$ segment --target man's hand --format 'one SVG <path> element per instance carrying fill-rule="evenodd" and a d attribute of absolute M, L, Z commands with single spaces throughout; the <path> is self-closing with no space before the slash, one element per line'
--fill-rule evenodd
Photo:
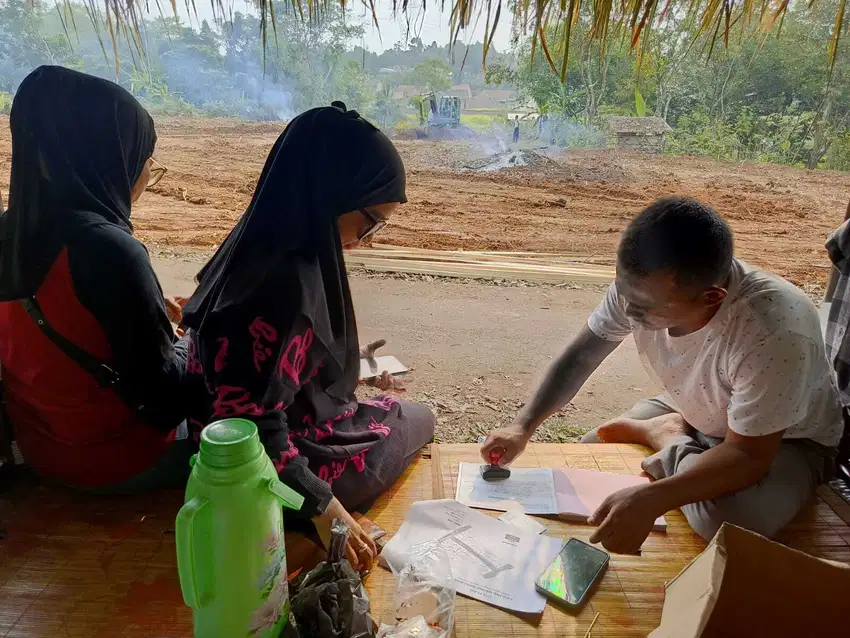
<path fill-rule="evenodd" d="M 352 517 L 338 500 L 334 497 L 324 513 L 312 519 L 318 534 L 326 550 L 330 550 L 331 532 L 331 526 L 334 519 L 341 518 L 350 531 L 348 542 L 345 549 L 346 556 L 353 568 L 363 573 L 370 570 L 378 554 L 376 545 L 372 539 Z"/>
<path fill-rule="evenodd" d="M 636 554 L 652 529 L 655 520 L 665 512 L 659 512 L 657 504 L 644 485 L 624 489 L 610 495 L 588 519 L 588 524 L 599 526 L 589 539 L 591 543 L 601 543 L 608 551 L 624 554 Z"/>
<path fill-rule="evenodd" d="M 495 430 L 489 434 L 481 448 L 481 456 L 489 464 L 491 451 L 501 451 L 501 457 L 499 461 L 499 465 L 507 465 L 520 456 L 525 449 L 530 438 L 530 434 L 526 432 L 521 426 L 513 424 L 504 428 Z"/>

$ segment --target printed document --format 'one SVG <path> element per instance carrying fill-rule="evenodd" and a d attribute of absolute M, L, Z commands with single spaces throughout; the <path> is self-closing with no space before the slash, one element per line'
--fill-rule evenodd
<path fill-rule="evenodd" d="M 500 511 L 516 510 L 516 504 L 520 505 L 526 514 L 553 515 L 559 513 L 552 470 L 547 468 L 533 468 L 511 469 L 511 476 L 507 479 L 492 481 L 487 481 L 481 476 L 480 464 L 460 462 L 456 500 L 471 507 Z"/>
<path fill-rule="evenodd" d="M 535 590 L 535 581 L 555 558 L 563 544 L 563 539 L 536 534 L 519 528 L 472 509 L 454 500 L 419 501 L 412 506 L 399 530 L 385 546 L 380 556 L 381 564 L 397 573 L 415 555 L 439 548 L 447 554 L 458 593 L 506 609 L 522 613 L 537 614 L 544 610 L 547 600 Z"/>

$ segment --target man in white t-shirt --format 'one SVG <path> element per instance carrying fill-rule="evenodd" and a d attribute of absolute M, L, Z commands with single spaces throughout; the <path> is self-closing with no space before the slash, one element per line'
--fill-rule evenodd
<path fill-rule="evenodd" d="M 587 521 L 599 526 L 590 539 L 615 552 L 636 553 L 659 515 L 680 507 L 693 529 L 707 541 L 725 520 L 769 536 L 776 534 L 810 500 L 817 485 L 829 478 L 843 426 L 841 408 L 825 356 L 817 310 L 804 292 L 783 279 L 752 268 L 733 257 L 733 239 L 729 227 L 714 210 L 688 197 L 659 200 L 643 211 L 624 232 L 619 248 L 616 280 L 585 326 L 549 369 L 538 389 L 509 427 L 491 432 L 481 449 L 486 460 L 493 449 L 502 454 L 502 463 L 509 463 L 522 452 L 534 431 L 544 420 L 568 403 L 598 366 L 629 334 L 633 335 L 644 367 L 665 391 L 660 397 L 640 402 L 631 411 L 586 435 L 583 442 L 640 443 L 656 452 L 645 460 L 642 468 L 656 479 L 651 484 L 614 493 Z"/>

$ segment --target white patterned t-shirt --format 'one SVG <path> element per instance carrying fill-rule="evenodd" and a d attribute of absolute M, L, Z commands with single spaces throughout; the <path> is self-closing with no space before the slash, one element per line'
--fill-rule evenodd
<path fill-rule="evenodd" d="M 647 371 L 665 390 L 665 398 L 696 429 L 708 436 L 725 438 L 728 429 L 744 436 L 762 436 L 785 430 L 785 438 L 807 438 L 827 446 L 836 446 L 843 430 L 841 407 L 825 354 L 818 314 L 813 304 L 803 291 L 783 279 L 750 267 L 740 260 L 735 260 L 727 289 L 728 295 L 715 315 L 704 328 L 690 334 L 674 337 L 666 330 L 651 330 L 629 319 L 626 314 L 626 304 L 613 283 L 603 300 L 587 321 L 591 331 L 603 340 L 620 341 L 633 334 L 643 364 Z"/>

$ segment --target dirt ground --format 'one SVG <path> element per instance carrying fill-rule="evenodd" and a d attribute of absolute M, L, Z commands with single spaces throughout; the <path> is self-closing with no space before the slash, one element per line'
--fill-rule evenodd
<path fill-rule="evenodd" d="M 840 221 L 850 195 L 850 174 L 789 168 L 775 165 L 718 163 L 708 159 L 658 156 L 608 150 L 552 152 L 553 161 L 534 168 L 517 168 L 495 173 L 458 172 L 459 168 L 498 149 L 495 139 L 469 142 L 398 141 L 409 172 L 409 202 L 381 237 L 382 242 L 427 248 L 556 251 L 587 261 L 611 262 L 618 235 L 629 219 L 649 201 L 663 195 L 688 194 L 712 204 L 729 219 L 736 234 L 738 255 L 786 277 L 810 291 L 816 291 L 825 279 L 827 263 L 822 246 L 827 235 Z M 248 203 L 265 157 L 282 127 L 279 123 L 253 123 L 212 119 L 165 119 L 158 123 L 157 159 L 169 167 L 169 175 L 133 210 L 138 235 L 154 247 L 177 252 L 213 250 Z M 0 119 L 0 189 L 7 190 L 10 149 L 7 119 Z"/>
<path fill-rule="evenodd" d="M 381 242 L 424 248 L 550 251 L 572 256 L 578 261 L 611 264 L 619 233 L 631 217 L 655 197 L 676 194 L 692 195 L 718 208 L 735 230 L 738 256 L 787 277 L 815 296 L 822 288 L 828 271 L 823 242 L 841 221 L 850 195 L 850 174 L 806 170 L 770 165 L 716 163 L 708 159 L 656 156 L 610 150 L 543 152 L 551 161 L 489 174 L 462 170 L 500 148 L 494 139 L 471 142 L 398 141 L 409 172 L 409 200 L 381 236 Z M 510 417 L 531 388 L 542 366 L 581 325 L 601 294 L 597 287 L 500 287 L 486 284 L 357 275 L 352 278 L 363 338 L 388 338 L 389 350 L 416 368 L 409 395 L 435 406 L 440 416 L 440 438 L 450 441 L 470 440 Z M 158 122 L 157 159 L 169 167 L 168 176 L 133 209 L 136 234 L 151 247 L 167 290 L 189 292 L 194 271 L 224 237 L 248 203 L 265 157 L 283 126 L 211 119 L 166 119 Z M 545 439 L 564 440 L 621 411 L 652 391 L 629 342 L 608 362 L 570 408 L 541 433 Z M 0 117 L 0 192 L 7 193 L 10 161 L 9 121 Z"/>

